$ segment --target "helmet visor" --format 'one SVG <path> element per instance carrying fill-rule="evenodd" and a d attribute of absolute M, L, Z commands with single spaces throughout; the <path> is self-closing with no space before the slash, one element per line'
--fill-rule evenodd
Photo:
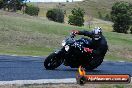
<path fill-rule="evenodd" d="M 95 40 L 99 40 L 101 38 L 100 35 L 101 34 L 95 34 L 94 37 Z"/>

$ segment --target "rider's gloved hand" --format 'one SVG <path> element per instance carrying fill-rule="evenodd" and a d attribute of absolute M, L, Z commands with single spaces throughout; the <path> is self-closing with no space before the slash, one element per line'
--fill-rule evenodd
<path fill-rule="evenodd" d="M 84 47 L 84 51 L 90 53 L 92 53 L 93 49 L 85 48 Z"/>
<path fill-rule="evenodd" d="M 72 34 L 78 34 L 80 32 L 77 30 L 72 30 Z"/>

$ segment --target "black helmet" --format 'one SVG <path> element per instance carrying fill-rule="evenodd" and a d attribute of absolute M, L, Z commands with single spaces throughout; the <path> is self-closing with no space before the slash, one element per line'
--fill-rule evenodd
<path fill-rule="evenodd" d="M 102 34 L 102 29 L 99 27 L 95 27 L 92 32 L 93 36 L 94 41 L 95 40 L 99 40 L 101 38 Z"/>

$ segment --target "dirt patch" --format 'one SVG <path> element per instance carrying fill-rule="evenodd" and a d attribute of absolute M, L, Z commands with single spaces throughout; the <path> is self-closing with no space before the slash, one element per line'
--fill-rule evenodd
<path fill-rule="evenodd" d="M 40 84 L 26 85 L 0 85 L 0 88 L 132 88 L 132 83 L 128 84 L 87 84 L 83 85 L 75 84 Z"/>

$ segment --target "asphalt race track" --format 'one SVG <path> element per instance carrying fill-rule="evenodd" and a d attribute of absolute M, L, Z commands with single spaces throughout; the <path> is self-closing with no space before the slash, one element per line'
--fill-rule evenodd
<path fill-rule="evenodd" d="M 61 65 L 60 67 L 55 70 L 45 70 L 44 66 L 43 65 L 44 57 L 39 57 L 21 56 L 16 56 L 0 55 L 0 81 L 5 81 L 22 80 L 29 80 L 46 79 L 60 79 L 71 78 L 75 78 L 77 71 L 77 69 L 75 69 Z M 132 62 L 116 62 L 104 61 L 101 66 L 94 70 L 89 72 L 86 73 L 88 74 L 130 74 L 132 77 Z"/>

